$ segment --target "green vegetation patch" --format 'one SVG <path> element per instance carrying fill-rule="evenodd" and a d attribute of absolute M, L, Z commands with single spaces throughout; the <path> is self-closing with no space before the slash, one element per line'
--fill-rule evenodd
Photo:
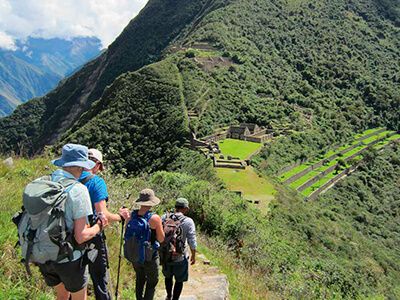
<path fill-rule="evenodd" d="M 346 152 L 333 160 L 314 170 L 315 171 L 323 171 L 334 165 L 339 161 L 351 156 L 359 151 L 368 147 L 366 144 L 382 138 L 389 134 L 393 133 L 395 131 L 385 131 L 365 139 L 362 144 L 358 141 L 354 141 L 350 143 L 344 145 L 336 149 L 331 150 L 322 156 L 318 156 L 314 161 L 305 163 L 294 168 L 280 175 L 279 180 L 284 181 L 292 176 L 305 169 L 311 165 L 319 161 L 332 155 L 340 152 L 356 144 L 360 143 L 360 145 Z M 315 176 L 315 172 L 313 175 L 311 172 L 305 175 L 301 178 L 291 184 L 292 187 L 296 188 L 311 178 Z M 378 143 L 378 144 L 374 147 L 378 149 L 389 143 L 390 140 L 395 140 L 400 138 L 399 134 L 390 137 L 385 140 Z M 355 136 L 355 138 L 364 136 L 382 129 L 383 128 L 378 128 L 365 131 L 361 134 Z"/>
<path fill-rule="evenodd" d="M 225 182 L 229 190 L 234 191 L 242 191 L 245 199 L 254 200 L 260 200 L 263 208 L 266 208 L 271 200 L 273 199 L 276 192 L 274 187 L 272 183 L 266 178 L 261 177 L 254 171 L 252 167 L 248 167 L 244 170 L 240 169 L 216 168 L 217 176 Z"/>
<path fill-rule="evenodd" d="M 363 143 L 367 144 L 372 142 L 378 139 L 380 139 L 386 136 L 386 135 L 394 133 L 394 131 L 384 131 L 376 135 L 374 135 L 364 140 L 363 139 Z"/>
<path fill-rule="evenodd" d="M 291 170 L 288 171 L 280 175 L 279 178 L 282 181 L 284 181 L 292 176 L 305 169 L 310 166 L 306 164 L 302 164 L 298 166 L 297 166 Z"/>
<path fill-rule="evenodd" d="M 225 156 L 230 155 L 233 157 L 239 157 L 240 159 L 244 159 L 246 158 L 255 151 L 262 146 L 262 144 L 244 141 L 243 140 L 231 139 L 225 139 L 217 143 L 219 146 L 222 154 L 227 155 Z"/>
<path fill-rule="evenodd" d="M 380 142 L 375 145 L 374 144 L 374 148 L 379 150 L 380 149 L 387 145 L 388 144 L 392 141 L 394 141 L 400 139 L 400 134 L 395 134 L 397 135 L 394 135 L 385 140 Z"/>
<path fill-rule="evenodd" d="M 312 178 L 320 174 L 320 172 L 316 171 L 311 171 L 294 182 L 290 184 L 291 187 L 296 188 L 297 188 Z"/>
<path fill-rule="evenodd" d="M 384 128 L 385 127 L 380 127 L 378 128 L 370 129 L 363 132 L 359 134 L 355 135 L 355 137 L 353 138 L 357 139 L 365 136 L 372 133 L 380 130 Z"/>
<path fill-rule="evenodd" d="M 332 178 L 323 177 L 314 184 L 308 188 L 303 191 L 302 193 L 304 196 L 308 196 L 323 185 L 324 184 L 330 180 Z"/>

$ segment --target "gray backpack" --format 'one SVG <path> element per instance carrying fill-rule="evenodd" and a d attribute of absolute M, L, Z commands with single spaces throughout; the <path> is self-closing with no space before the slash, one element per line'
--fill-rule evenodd
<path fill-rule="evenodd" d="M 65 203 L 69 196 L 68 191 L 72 188 L 76 181 L 72 179 L 67 179 L 59 183 L 51 181 L 51 176 L 45 176 L 28 184 L 25 189 L 23 195 L 23 203 L 22 212 L 17 212 L 13 219 L 18 227 L 19 242 L 21 246 L 21 252 L 24 258 L 27 271 L 30 276 L 29 262 L 40 263 L 42 264 L 48 261 L 60 261 L 66 258 L 72 261 L 74 249 L 83 248 L 78 246 L 73 236 L 73 233 L 69 232 L 66 226 L 65 211 Z"/>

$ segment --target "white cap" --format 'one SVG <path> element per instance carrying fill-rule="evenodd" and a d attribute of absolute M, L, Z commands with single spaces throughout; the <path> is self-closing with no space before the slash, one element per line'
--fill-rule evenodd
<path fill-rule="evenodd" d="M 98 150 L 93 148 L 88 150 L 88 155 L 89 159 L 93 158 L 101 163 L 100 167 L 100 171 L 103 171 L 104 167 L 103 166 L 103 158 L 102 153 Z"/>

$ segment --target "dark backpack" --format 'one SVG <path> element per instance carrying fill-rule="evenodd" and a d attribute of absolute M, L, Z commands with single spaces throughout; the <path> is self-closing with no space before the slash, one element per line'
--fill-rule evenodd
<path fill-rule="evenodd" d="M 19 242 L 21 246 L 21 253 L 24 258 L 27 271 L 30 276 L 29 261 L 43 264 L 49 261 L 60 261 L 66 258 L 72 261 L 74 249 L 81 248 L 76 242 L 72 233 L 68 231 L 66 226 L 65 211 L 65 203 L 69 196 L 68 192 L 77 181 L 70 179 L 63 180 L 60 183 L 51 181 L 51 176 L 47 175 L 28 184 L 24 190 L 22 212 L 17 212 L 12 219 L 18 228 Z"/>
<path fill-rule="evenodd" d="M 127 225 L 124 237 L 125 241 L 124 246 L 124 256 L 131 262 L 137 264 L 142 264 L 146 261 L 151 261 L 154 255 L 158 248 L 159 244 L 157 241 L 152 246 L 150 241 L 151 233 L 151 229 L 148 221 L 154 213 L 149 211 L 143 216 L 138 215 L 138 209 L 132 212 L 130 221 Z"/>
<path fill-rule="evenodd" d="M 163 264 L 174 261 L 183 256 L 185 248 L 185 242 L 183 239 L 183 230 L 181 222 L 187 217 L 183 216 L 177 216 L 175 213 L 167 215 L 167 216 L 163 223 L 163 227 L 165 234 L 165 239 L 160 245 L 159 251 L 160 255 L 160 263 Z"/>

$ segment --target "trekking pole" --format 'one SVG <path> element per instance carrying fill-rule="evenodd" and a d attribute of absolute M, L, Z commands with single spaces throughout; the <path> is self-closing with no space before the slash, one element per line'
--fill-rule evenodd
<path fill-rule="evenodd" d="M 106 262 L 107 274 L 109 283 L 110 295 L 112 298 L 112 284 L 110 271 L 109 264 L 108 252 L 107 249 L 106 242 L 104 238 L 104 233 L 103 222 L 101 216 L 102 214 L 103 216 L 103 212 L 99 212 L 98 215 L 100 216 L 98 216 L 101 223 L 101 238 L 103 247 L 105 252 Z"/>
<path fill-rule="evenodd" d="M 118 267 L 117 278 L 117 282 L 115 295 L 115 299 L 119 298 L 118 297 L 119 278 L 120 272 L 121 257 L 122 247 L 123 235 L 125 219 L 121 216 L 121 234 L 120 243 L 119 258 Z M 123 208 L 126 208 L 126 206 L 123 206 Z M 129 196 L 128 197 L 129 199 Z"/>

